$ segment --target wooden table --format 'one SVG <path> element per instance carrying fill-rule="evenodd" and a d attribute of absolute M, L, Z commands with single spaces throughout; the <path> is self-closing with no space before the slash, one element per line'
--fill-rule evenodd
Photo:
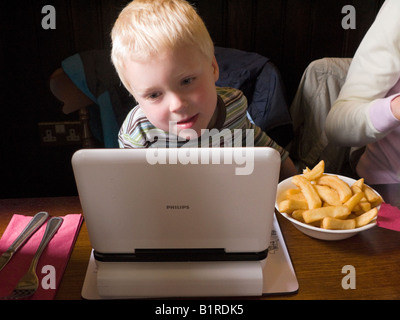
<path fill-rule="evenodd" d="M 278 219 L 299 283 L 299 291 L 295 294 L 271 297 L 265 297 L 261 299 L 400 299 L 400 232 L 391 231 L 377 227 L 345 240 L 332 242 L 317 240 L 304 235 L 278 214 Z M 51 215 L 62 216 L 71 213 L 81 213 L 81 207 L 78 197 L 57 197 L 55 198 L 14 199 L 6 199 L 0 200 L 0 234 L 2 235 L 13 214 L 33 215 L 40 210 L 48 211 Z M 56 299 L 81 299 L 81 292 L 91 251 L 91 247 L 85 223 L 83 223 L 69 262 L 57 294 Z M 349 265 L 354 267 L 356 289 L 346 289 L 342 288 L 342 280 L 348 273 L 342 273 L 342 268 Z"/>

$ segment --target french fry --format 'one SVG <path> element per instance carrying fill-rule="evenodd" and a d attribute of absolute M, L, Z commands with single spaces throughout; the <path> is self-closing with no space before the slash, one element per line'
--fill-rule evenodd
<path fill-rule="evenodd" d="M 338 219 L 330 217 L 326 217 L 322 220 L 321 224 L 321 228 L 326 229 L 335 230 L 339 230 L 354 229 L 356 225 L 355 219 L 348 219 L 342 220 L 344 219 Z"/>
<path fill-rule="evenodd" d="M 379 201 L 380 197 L 374 192 L 372 188 L 367 185 L 364 185 L 363 190 L 368 201 L 371 203 Z"/>
<path fill-rule="evenodd" d="M 368 211 L 372 208 L 371 203 L 370 203 L 366 201 L 364 202 L 365 201 L 360 201 L 359 205 L 364 212 Z"/>
<path fill-rule="evenodd" d="M 371 207 L 376 207 L 380 205 L 383 201 L 383 200 L 380 196 L 379 199 L 377 201 L 373 202 L 371 202 Z"/>
<path fill-rule="evenodd" d="M 378 209 L 376 207 L 366 212 L 355 218 L 356 226 L 356 228 L 358 228 L 368 224 L 370 222 L 376 217 L 378 213 Z"/>
<path fill-rule="evenodd" d="M 302 214 L 303 214 L 304 210 L 297 210 L 293 211 L 291 216 L 295 219 L 301 222 L 305 222 L 304 221 Z"/>
<path fill-rule="evenodd" d="M 321 207 L 322 203 L 320 198 L 310 181 L 309 181 L 305 178 L 303 176 L 297 175 L 292 178 L 292 182 L 300 188 L 306 199 L 308 204 L 308 208 L 311 209 L 317 208 Z"/>
<path fill-rule="evenodd" d="M 342 204 L 339 198 L 339 196 L 337 192 L 333 189 L 327 186 L 323 185 L 313 185 L 316 190 L 322 201 L 328 205 L 337 206 Z"/>
<path fill-rule="evenodd" d="M 325 185 L 330 187 L 334 189 L 338 192 L 340 201 L 344 203 L 352 196 L 352 192 L 348 184 L 342 180 L 338 177 L 333 175 L 324 175 L 317 180 L 317 184 L 321 185 Z"/>
<path fill-rule="evenodd" d="M 303 168 L 303 175 L 311 171 L 311 168 L 310 170 L 307 166 L 304 170 Z"/>
<path fill-rule="evenodd" d="M 351 189 L 353 193 L 354 194 L 360 192 L 365 192 L 363 191 L 364 187 L 364 178 L 360 178 L 360 179 L 353 183 L 352 187 L 351 185 Z M 361 202 L 368 202 L 368 201 L 365 196 L 365 193 L 364 196 L 360 201 Z"/>
<path fill-rule="evenodd" d="M 287 199 L 282 201 L 278 203 L 279 211 L 281 212 L 292 213 L 293 211 L 301 209 L 304 210 L 308 209 L 308 206 L 307 201 L 303 201 L 290 199 Z"/>
<path fill-rule="evenodd" d="M 363 190 L 365 194 L 366 200 L 371 203 L 371 207 L 375 207 L 381 204 L 383 201 L 382 197 L 377 194 L 372 188 L 367 185 L 364 184 Z"/>
<path fill-rule="evenodd" d="M 306 201 L 306 199 L 304 195 L 301 191 L 300 189 L 288 189 L 286 192 L 286 199 L 298 200 L 302 201 Z"/>
<path fill-rule="evenodd" d="M 312 222 L 321 220 L 326 217 L 339 218 L 343 219 L 347 217 L 350 213 L 350 211 L 348 207 L 343 205 L 341 206 L 335 206 L 323 207 L 314 209 L 310 209 L 303 212 L 303 218 L 306 223 L 312 223 Z"/>
<path fill-rule="evenodd" d="M 365 198 L 364 196 L 356 206 L 354 206 L 353 211 L 358 215 L 368 211 L 372 208 L 370 203 L 366 201 L 363 201 L 364 197 Z"/>
<path fill-rule="evenodd" d="M 307 169 L 303 171 L 303 175 L 306 179 L 310 181 L 315 180 L 322 176 L 324 172 L 325 168 L 324 160 L 321 160 L 318 164 L 314 166 L 314 168 L 310 170 L 307 167 Z"/>
<path fill-rule="evenodd" d="M 287 189 L 285 193 L 286 196 L 294 195 L 296 194 L 300 194 L 301 192 L 301 190 L 297 188 L 290 188 L 292 189 Z"/>
<path fill-rule="evenodd" d="M 353 183 L 352 187 L 356 187 L 361 191 L 363 190 L 364 182 L 364 178 L 360 178 L 360 179 Z"/>
<path fill-rule="evenodd" d="M 364 193 L 363 192 L 360 192 L 353 194 L 353 196 L 351 196 L 351 198 L 344 203 L 349 209 L 351 211 L 353 211 L 353 208 L 357 205 L 359 204 L 360 200 L 364 197 Z"/>

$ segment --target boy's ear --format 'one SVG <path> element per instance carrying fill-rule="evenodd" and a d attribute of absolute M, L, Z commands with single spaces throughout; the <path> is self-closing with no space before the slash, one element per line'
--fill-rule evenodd
<path fill-rule="evenodd" d="M 214 55 L 212 62 L 213 71 L 215 83 L 219 78 L 219 67 L 216 59 Z"/>

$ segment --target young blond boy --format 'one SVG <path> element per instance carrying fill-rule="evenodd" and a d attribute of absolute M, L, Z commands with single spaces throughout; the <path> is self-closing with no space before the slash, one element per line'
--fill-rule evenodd
<path fill-rule="evenodd" d="M 192 6 L 184 0 L 134 0 L 126 6 L 120 14 L 112 30 L 112 60 L 122 82 L 138 103 L 129 113 L 120 130 L 119 137 L 119 146 L 125 148 L 136 148 L 166 146 L 205 146 L 204 139 L 209 147 L 210 133 L 223 133 L 222 145 L 237 146 L 240 138 L 240 146 L 268 146 L 274 148 L 280 153 L 282 161 L 281 170 L 281 179 L 296 174 L 296 170 L 286 151 L 278 145 L 256 126 L 250 122 L 246 115 L 247 101 L 242 92 L 232 88 L 217 88 L 215 84 L 219 76 L 219 69 L 214 53 L 214 45 L 204 23 Z M 251 131 L 251 141 L 242 136 L 242 132 L 247 132 Z"/>

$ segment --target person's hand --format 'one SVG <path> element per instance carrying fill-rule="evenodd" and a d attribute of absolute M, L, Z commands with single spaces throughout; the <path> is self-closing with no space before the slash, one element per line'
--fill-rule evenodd
<path fill-rule="evenodd" d="M 391 109 L 394 116 L 399 120 L 400 120 L 400 96 L 398 96 L 392 100 L 391 103 Z"/>
<path fill-rule="evenodd" d="M 298 172 L 293 162 L 290 158 L 291 157 L 287 157 L 287 158 L 281 165 L 279 181 L 281 181 L 285 180 L 285 179 L 295 175 L 299 173 Z"/>

